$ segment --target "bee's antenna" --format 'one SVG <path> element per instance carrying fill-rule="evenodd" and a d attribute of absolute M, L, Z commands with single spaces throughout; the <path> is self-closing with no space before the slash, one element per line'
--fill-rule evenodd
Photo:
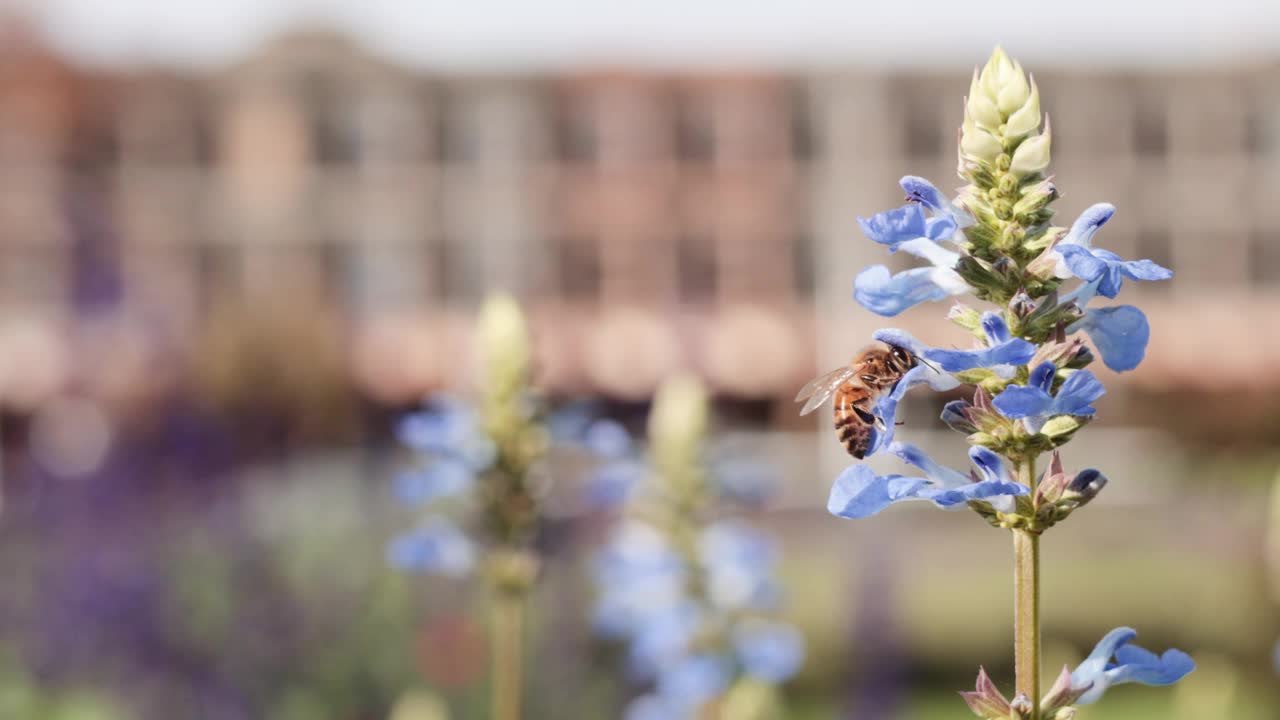
<path fill-rule="evenodd" d="M 920 362 L 936 372 L 941 373 L 940 369 L 932 363 L 926 360 L 917 354 L 917 358 Z"/>

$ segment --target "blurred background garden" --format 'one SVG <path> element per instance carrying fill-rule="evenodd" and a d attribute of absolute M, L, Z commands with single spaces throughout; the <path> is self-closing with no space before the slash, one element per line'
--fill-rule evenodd
<path fill-rule="evenodd" d="M 1280 10 L 1260 0 L 1111 9 L 1097 0 L 1014 18 L 930 0 L 904 10 L 821 2 L 752 9 L 719 0 L 698 8 L 666 0 L 609 14 L 582 1 L 471 4 L 30 0 L 0 12 L 0 718 L 20 720 L 438 720 L 486 717 L 488 648 L 474 584 L 392 571 L 384 548 L 414 517 L 392 495 L 392 477 L 414 459 L 395 437 L 395 422 L 430 393 L 474 388 L 474 313 L 491 290 L 513 293 L 530 315 L 537 383 L 554 407 L 584 404 L 642 434 L 655 388 L 680 370 L 698 374 L 712 393 L 715 452 L 756 462 L 777 488 L 749 518 L 778 538 L 786 617 L 805 634 L 806 666 L 784 688 L 791 718 L 928 719 L 966 716 L 956 699 L 981 662 L 999 683 L 1012 677 L 1008 539 L 969 514 L 896 507 L 870 526 L 836 520 L 824 508 L 831 479 L 848 461 L 823 412 L 801 419 L 791 396 L 810 377 L 846 362 L 884 322 L 851 301 L 852 277 L 881 252 L 862 240 L 856 220 L 902 199 L 895 180 L 908 171 L 955 188 L 955 142 L 970 71 L 1001 41 L 1035 73 L 1053 129 L 1061 224 L 1098 200 L 1119 208 L 1104 232 L 1108 249 L 1173 268 L 1177 279 L 1134 289 L 1153 326 L 1146 362 L 1133 374 L 1098 370 L 1108 388 L 1093 428 L 1069 448 L 1067 460 L 1104 469 L 1109 490 L 1044 543 L 1046 668 L 1079 662 L 1103 630 L 1141 618 L 1142 644 L 1190 651 L 1200 668 L 1171 693 L 1125 686 L 1082 720 L 1273 720 L 1280 716 L 1280 57 Z M 527 718 L 613 718 L 632 695 L 615 646 L 592 635 L 590 563 L 613 519 L 583 502 L 582 458 L 553 456 L 544 570 L 535 595 Z M 960 441 L 937 419 L 945 396 L 909 396 L 899 416 L 922 446 L 958 457 Z M 922 309 L 891 323 L 960 346 L 965 335 Z"/>

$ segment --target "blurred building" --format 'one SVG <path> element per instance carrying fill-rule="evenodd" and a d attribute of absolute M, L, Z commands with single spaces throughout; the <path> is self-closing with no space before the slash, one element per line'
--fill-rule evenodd
<path fill-rule="evenodd" d="M 529 302 L 537 326 L 545 381 L 555 391 L 639 398 L 675 367 L 696 367 L 729 397 L 786 400 L 809 375 L 845 360 L 883 322 L 850 300 L 852 276 L 868 262 L 900 263 L 861 238 L 855 219 L 900 202 L 897 177 L 912 172 L 955 187 L 955 140 L 966 76 L 859 72 L 670 74 L 607 71 L 551 76 L 456 76 L 425 73 L 387 63 L 334 34 L 302 32 L 279 40 L 237 66 L 208 75 L 152 70 L 108 77 L 70 67 L 29 41 L 6 49 L 0 80 L 0 387 L 18 386 L 34 362 L 50 377 L 72 362 L 65 329 L 105 311 L 144 319 L 178 347 L 193 347 L 219 318 L 281 315 L 281 326 L 315 325 L 312 345 L 291 345 L 293 333 L 278 335 L 288 368 L 315 364 L 315 346 L 330 349 L 358 388 L 379 402 L 402 403 L 428 389 L 466 382 L 468 314 L 489 288 L 511 289 Z M 1120 207 L 1101 242 L 1123 255 L 1148 257 L 1176 269 L 1178 280 L 1136 289 L 1154 325 L 1148 363 L 1129 380 L 1150 386 L 1277 388 L 1280 336 L 1268 332 L 1280 307 L 1280 205 L 1270 200 L 1280 175 L 1280 70 L 1276 66 L 1144 73 L 1053 71 L 1037 76 L 1053 126 L 1061 224 L 1096 200 Z M 894 323 L 964 342 L 933 309 L 911 313 Z"/>

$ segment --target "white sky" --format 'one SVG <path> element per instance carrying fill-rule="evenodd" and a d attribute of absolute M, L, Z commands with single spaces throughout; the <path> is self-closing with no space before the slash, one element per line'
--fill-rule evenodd
<path fill-rule="evenodd" d="M 529 69 L 596 63 L 678 66 L 732 64 L 783 66 L 882 64 L 929 66 L 977 62 L 998 42 L 1028 65 L 1100 65 L 1232 64 L 1280 59 L 1280 0 L 1022 0 L 1027 11 L 1015 14 L 1006 10 L 1016 2 L 986 3 L 969 0 L 648 0 L 618 3 L 607 0 L 151 0 L 7 0 L 29 11 L 59 48 L 87 62 L 117 65 L 158 62 L 207 67 L 236 60 L 272 35 L 300 24 L 326 24 L 347 30 L 375 50 L 408 63 L 462 69 Z"/>

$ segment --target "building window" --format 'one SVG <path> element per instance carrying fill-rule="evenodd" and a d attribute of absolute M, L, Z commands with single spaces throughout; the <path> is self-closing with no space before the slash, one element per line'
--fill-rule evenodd
<path fill-rule="evenodd" d="M 555 121 L 555 145 L 558 158 L 566 164 L 592 164 L 597 161 L 599 150 L 599 139 L 593 116 L 583 104 L 567 102 L 558 109 Z"/>
<path fill-rule="evenodd" d="M 353 113 L 355 98 L 344 97 L 339 81 L 320 72 L 311 72 L 303 76 L 300 82 L 300 97 L 303 105 L 312 152 L 313 161 L 321 165 L 351 164 L 357 160 L 359 152 L 359 131 Z"/>
<path fill-rule="evenodd" d="M 808 233 L 802 233 L 793 238 L 791 245 L 791 255 L 793 282 L 793 289 L 797 297 L 808 299 L 813 297 L 815 288 L 814 241 L 812 234 Z"/>
<path fill-rule="evenodd" d="M 1165 105 L 1151 100 L 1143 100 L 1138 102 L 1135 109 L 1133 147 L 1139 156 L 1162 156 L 1168 152 L 1168 120 Z"/>
<path fill-rule="evenodd" d="M 716 260 L 714 238 L 696 235 L 689 235 L 680 237 L 677 243 L 678 283 L 678 290 L 681 302 L 703 302 L 711 300 L 716 295 L 718 284 L 718 269 Z"/>
<path fill-rule="evenodd" d="M 1252 284 L 1256 286 L 1275 287 L 1280 285 L 1280 232 L 1256 230 L 1250 234 L 1250 279 Z"/>
<path fill-rule="evenodd" d="M 713 162 L 715 152 L 715 134 L 713 117 L 707 105 L 692 98 L 687 98 L 679 104 L 676 143 L 678 155 L 681 161 L 692 164 Z"/>
<path fill-rule="evenodd" d="M 909 157 L 930 157 L 940 155 L 943 151 L 941 122 L 943 118 L 938 111 L 936 99 L 932 94 L 917 92 L 908 92 L 901 99 L 900 106 L 904 115 L 903 119 L 905 152 Z"/>
<path fill-rule="evenodd" d="M 552 241 L 556 256 L 558 288 L 561 297 L 572 300 L 593 300 L 598 297 L 600 286 L 600 270 L 599 243 L 592 238 L 564 236 Z"/>
<path fill-rule="evenodd" d="M 805 89 L 797 87 L 788 96 L 790 103 L 789 131 L 792 157 L 796 163 L 804 163 L 812 160 L 815 155 L 815 136 L 809 96 Z"/>

